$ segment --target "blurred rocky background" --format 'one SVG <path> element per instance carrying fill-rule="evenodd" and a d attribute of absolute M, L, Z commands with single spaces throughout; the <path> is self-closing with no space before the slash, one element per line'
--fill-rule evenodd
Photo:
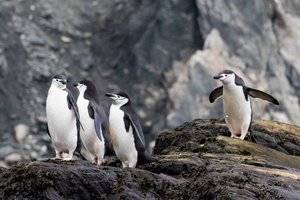
<path fill-rule="evenodd" d="M 270 119 L 300 125 L 300 2 L 296 0 L 233 0 L 229 1 L 219 0 L 62 0 L 0 0 L 0 125 L 0 165 L 4 166 L 16 160 L 38 158 L 49 155 L 49 140 L 46 129 L 45 102 L 51 76 L 58 73 L 72 75 L 78 79 L 88 78 L 96 83 L 103 103 L 107 108 L 109 104 L 103 94 L 106 90 L 119 89 L 127 91 L 132 97 L 142 121 L 149 140 L 162 129 L 172 127 L 195 118 L 205 118 L 222 117 L 222 105 L 220 101 L 214 104 L 208 103 L 208 94 L 218 83 L 211 78 L 214 74 L 225 68 L 231 68 L 244 78 L 250 86 L 269 92 L 279 99 L 281 106 L 277 107 L 253 99 L 254 119 Z"/>

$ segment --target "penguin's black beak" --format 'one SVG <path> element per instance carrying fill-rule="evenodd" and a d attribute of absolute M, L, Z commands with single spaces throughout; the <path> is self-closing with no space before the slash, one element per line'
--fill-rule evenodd
<path fill-rule="evenodd" d="M 110 98 L 114 97 L 116 96 L 112 93 L 107 93 L 104 95 Z"/>
<path fill-rule="evenodd" d="M 219 79 L 223 76 L 219 75 L 217 75 L 212 78 L 216 79 Z"/>
<path fill-rule="evenodd" d="M 68 82 L 65 80 L 61 80 L 63 79 L 59 80 L 60 83 L 65 84 Z"/>

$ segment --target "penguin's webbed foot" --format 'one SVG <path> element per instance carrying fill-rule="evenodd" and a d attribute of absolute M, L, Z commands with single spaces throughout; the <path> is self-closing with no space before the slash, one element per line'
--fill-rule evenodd
<path fill-rule="evenodd" d="M 128 162 L 122 162 L 122 168 L 126 168 L 129 167 Z"/>
<path fill-rule="evenodd" d="M 104 159 L 100 159 L 96 156 L 93 161 L 92 164 L 96 165 L 97 166 L 101 166 L 103 162 Z"/>
<path fill-rule="evenodd" d="M 65 157 L 61 159 L 64 161 L 72 161 L 72 157 Z"/>

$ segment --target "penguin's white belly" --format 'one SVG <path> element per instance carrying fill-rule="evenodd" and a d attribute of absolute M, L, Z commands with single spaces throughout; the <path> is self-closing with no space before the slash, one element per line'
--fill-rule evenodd
<path fill-rule="evenodd" d="M 113 147 L 118 158 L 123 162 L 130 160 L 134 160 L 135 163 L 137 159 L 137 151 L 135 146 L 132 127 L 130 127 L 128 132 L 126 132 L 125 126 L 123 118 L 125 113 L 116 106 L 112 105 L 110 110 L 109 123 L 110 132 L 113 145 Z"/>
<path fill-rule="evenodd" d="M 245 137 L 245 135 L 249 127 L 251 120 L 251 109 L 250 100 L 246 101 L 243 91 L 243 90 L 241 86 L 233 86 L 229 88 L 224 87 L 223 95 L 224 101 L 223 100 L 224 106 L 224 110 L 226 123 L 229 124 L 229 128 L 235 133 L 242 134 L 242 137 Z"/>
<path fill-rule="evenodd" d="M 75 150 L 77 143 L 77 136 L 76 119 L 73 110 L 68 108 L 67 97 L 67 92 L 56 88 L 50 88 L 47 99 L 46 106 L 46 112 L 48 124 L 49 131 L 51 138 L 56 150 L 60 151 L 71 150 Z"/>
<path fill-rule="evenodd" d="M 78 99 L 77 104 L 80 116 L 80 120 L 83 127 L 83 130 L 81 126 L 80 133 L 80 135 L 82 142 L 85 147 L 92 155 L 96 156 L 96 155 L 101 157 L 102 159 L 103 157 L 105 152 L 105 147 L 103 135 L 101 136 L 102 138 L 102 142 L 98 137 L 95 128 L 94 119 L 90 118 L 88 111 L 88 109 L 89 101 L 83 98 L 83 95 L 80 95 Z"/>

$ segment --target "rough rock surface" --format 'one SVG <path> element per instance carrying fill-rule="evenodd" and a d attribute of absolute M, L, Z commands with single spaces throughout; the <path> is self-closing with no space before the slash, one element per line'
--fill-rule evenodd
<path fill-rule="evenodd" d="M 226 137 L 229 133 L 222 120 L 194 120 L 193 122 L 185 123 L 171 131 L 164 132 L 159 136 L 155 150 L 156 161 L 148 164 L 139 165 L 137 169 L 122 169 L 119 162 L 114 158 L 109 158 L 106 166 L 96 167 L 84 161 L 63 162 L 59 161 L 37 162 L 21 162 L 10 169 L 0 169 L 0 199 L 6 199 L 300 199 L 300 157 L 293 155 L 300 153 L 295 148 L 296 153 L 285 153 L 275 150 L 283 142 L 289 142 L 299 147 L 300 137 L 300 127 L 267 121 L 259 121 L 254 124 L 253 129 L 256 138 L 266 139 L 266 143 L 262 145 Z M 278 141 L 271 148 L 267 146 L 274 143 L 271 141 Z"/>
<path fill-rule="evenodd" d="M 216 82 L 211 79 L 212 75 L 224 68 L 233 67 L 252 86 L 270 92 L 279 99 L 281 106 L 277 107 L 262 102 L 254 103 L 255 117 L 300 124 L 299 83 L 300 74 L 299 13 L 300 2 L 296 0 L 246 0 L 227 1 L 219 0 L 90 0 L 0 0 L 0 125 L 0 160 L 11 154 L 19 154 L 21 159 L 36 158 L 49 154 L 49 139 L 45 131 L 45 103 L 50 76 L 59 73 L 73 74 L 77 79 L 88 78 L 95 81 L 100 92 L 116 88 L 127 90 L 133 97 L 149 141 L 162 128 L 173 127 L 196 118 L 220 117 L 222 113 L 221 103 L 209 104 L 207 97 L 210 91 L 216 86 Z M 31 128 L 20 144 L 14 136 L 14 130 L 21 123 Z M 108 103 L 101 94 L 101 98 L 107 108 Z"/>

